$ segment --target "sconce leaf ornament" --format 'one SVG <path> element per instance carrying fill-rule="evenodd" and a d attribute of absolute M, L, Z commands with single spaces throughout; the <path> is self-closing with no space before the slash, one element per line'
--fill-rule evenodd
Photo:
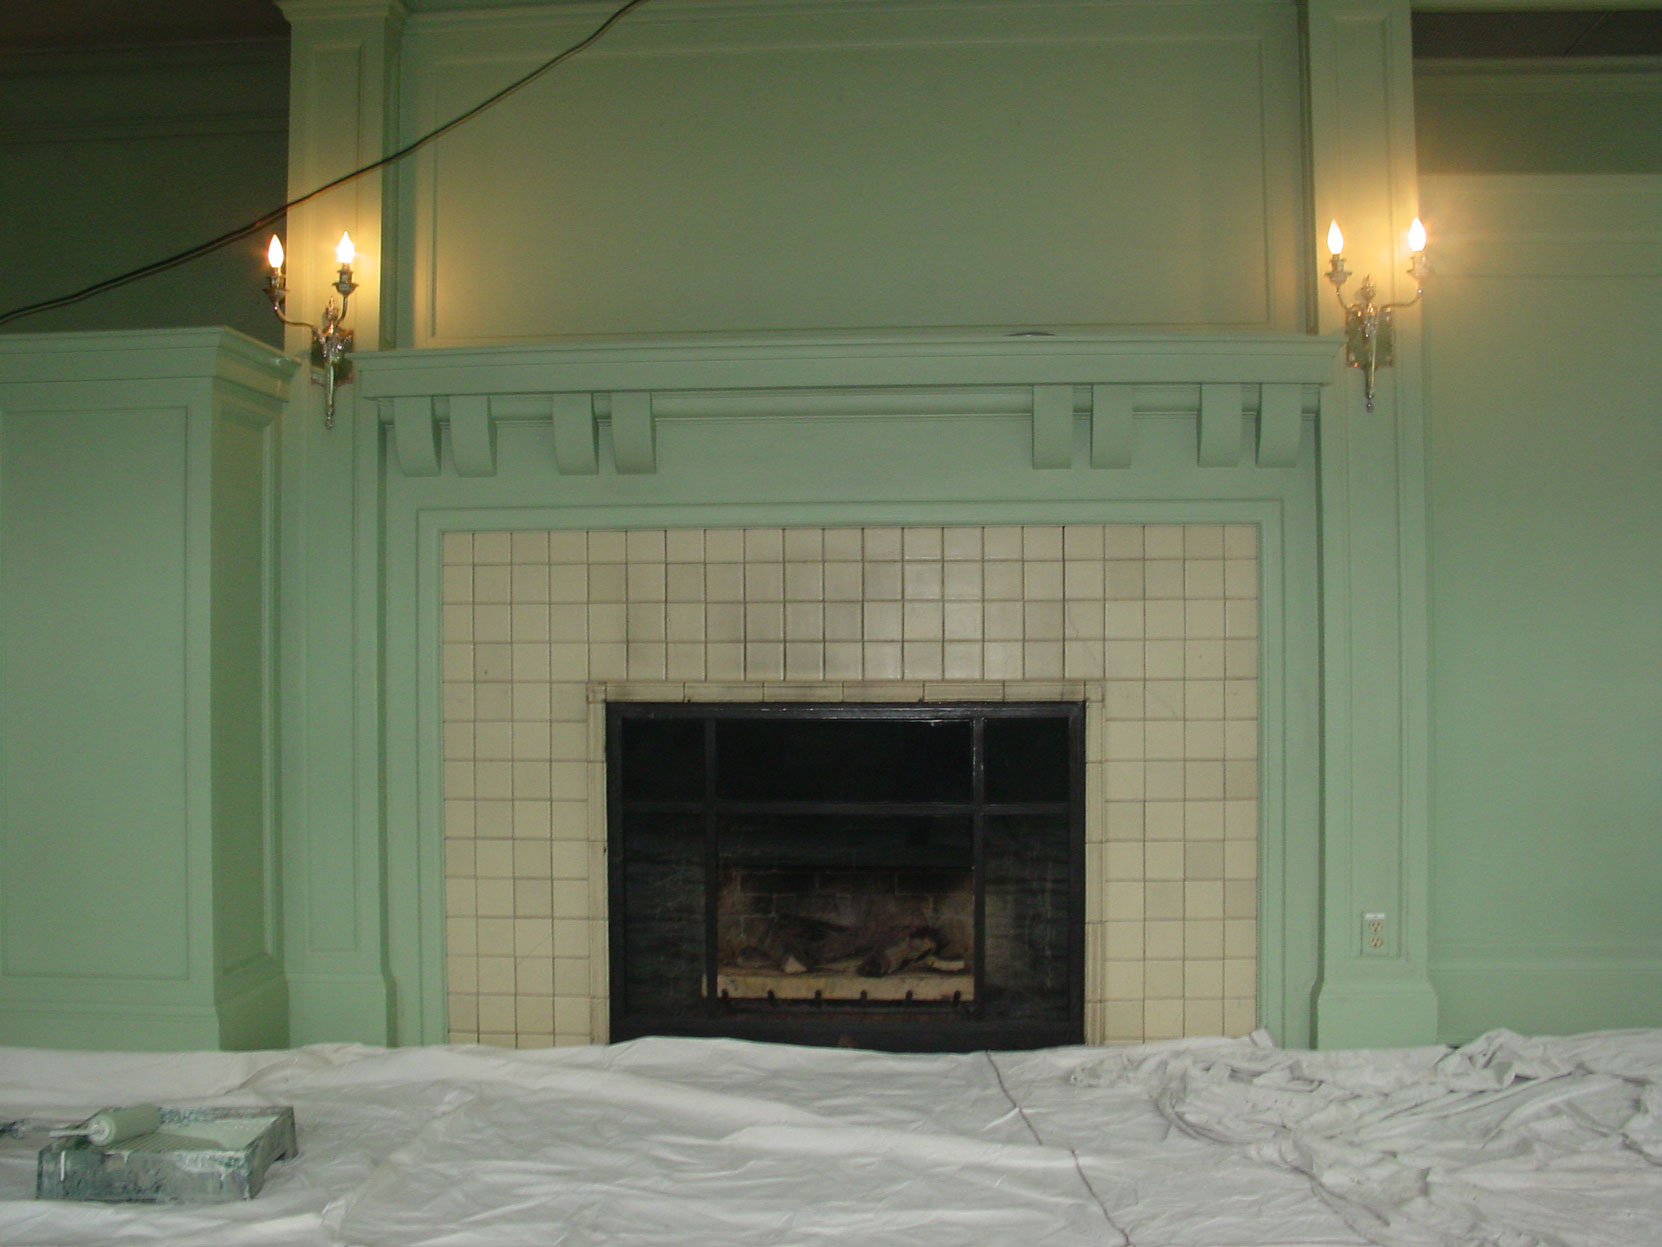
<path fill-rule="evenodd" d="M 274 233 L 268 246 L 267 258 L 271 271 L 266 284 L 266 293 L 277 319 L 285 325 L 307 329 L 312 339 L 311 362 L 320 369 L 325 401 L 325 428 L 333 428 L 337 385 L 349 382 L 352 374 L 350 361 L 347 357 L 353 346 L 353 331 L 343 327 L 349 298 L 358 287 L 352 278 L 352 264 L 356 257 L 356 250 L 348 232 L 344 232 L 334 251 L 340 268 L 333 288 L 340 296 L 339 305 L 332 296 L 327 301 L 319 327 L 289 319 L 286 314 L 286 265 L 284 249 L 279 238 Z"/>
<path fill-rule="evenodd" d="M 1370 276 L 1364 276 L 1355 302 L 1347 304 L 1343 297 L 1343 288 L 1351 276 L 1343 257 L 1344 238 L 1336 221 L 1331 222 L 1326 239 L 1331 258 L 1326 278 L 1334 285 L 1336 297 L 1345 315 L 1346 364 L 1364 371 L 1365 409 L 1371 413 L 1374 407 L 1376 369 L 1394 364 L 1394 311 L 1418 303 L 1423 295 L 1423 285 L 1430 272 L 1425 253 L 1427 237 L 1424 225 L 1416 215 L 1407 232 L 1407 244 L 1410 257 L 1408 272 L 1415 279 L 1416 289 L 1412 299 L 1376 305 L 1377 290 Z"/>

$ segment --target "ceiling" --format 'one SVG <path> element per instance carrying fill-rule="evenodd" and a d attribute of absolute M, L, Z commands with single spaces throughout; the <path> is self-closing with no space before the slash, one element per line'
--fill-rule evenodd
<path fill-rule="evenodd" d="M 38 51 L 188 43 L 287 36 L 288 26 L 274 0 L 0 0 L 0 51 Z"/>
<path fill-rule="evenodd" d="M 1527 11 L 1422 11 L 1413 14 L 1413 49 L 1416 59 L 1477 58 L 1534 58 L 1648 56 L 1662 55 L 1662 9 L 1593 10 L 1589 9 L 1533 10 Z"/>
<path fill-rule="evenodd" d="M 286 36 L 288 27 L 274 0 L 0 0 L 0 52 L 172 44 Z M 1553 10 L 1422 11 L 1413 16 L 1414 56 L 1425 59 L 1470 57 L 1537 58 L 1600 56 L 1662 55 L 1662 8 L 1599 10 L 1578 7 Z"/>

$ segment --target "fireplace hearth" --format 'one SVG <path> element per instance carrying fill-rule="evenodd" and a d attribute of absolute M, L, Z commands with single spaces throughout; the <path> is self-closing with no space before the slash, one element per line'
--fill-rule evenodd
<path fill-rule="evenodd" d="M 619 1040 L 646 1034 L 723 1035 L 779 1041 L 921 1050 L 1028 1047 L 1083 1041 L 1083 707 L 1073 703 L 955 705 L 614 703 L 607 713 L 612 1037 Z"/>

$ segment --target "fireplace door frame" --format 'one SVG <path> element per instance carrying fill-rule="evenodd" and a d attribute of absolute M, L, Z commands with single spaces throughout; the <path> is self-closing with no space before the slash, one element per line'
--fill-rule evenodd
<path fill-rule="evenodd" d="M 619 701 L 606 705 L 606 726 L 610 1034 L 614 1041 L 649 1035 L 720 1036 L 768 1041 L 926 1051 L 1034 1048 L 1084 1042 L 1085 906 L 1085 705 L 1078 702 L 873 703 L 670 703 Z M 719 829 L 726 818 L 766 815 L 961 817 L 973 828 L 974 946 L 975 999 L 958 1003 L 890 1005 L 822 1002 L 765 1005 L 718 998 L 718 895 L 721 884 Z M 719 795 L 715 741 L 717 724 L 737 722 L 810 722 L 967 723 L 971 741 L 969 797 L 892 801 L 801 798 L 742 800 Z M 985 828 L 989 819 L 1026 815 L 1064 816 L 1066 838 L 1066 1014 L 1056 1018 L 1002 1017 L 989 1009 L 985 981 L 986 889 Z M 628 915 L 626 865 L 622 847 L 630 815 L 675 814 L 703 822 L 703 985 L 697 1006 L 672 1013 L 632 1008 L 626 976 L 623 925 Z M 1066 728 L 1066 801 L 994 801 L 987 795 L 985 729 L 990 720 L 1055 719 Z M 697 800 L 624 799 L 621 725 L 627 721 L 694 721 L 704 725 L 703 793 Z"/>

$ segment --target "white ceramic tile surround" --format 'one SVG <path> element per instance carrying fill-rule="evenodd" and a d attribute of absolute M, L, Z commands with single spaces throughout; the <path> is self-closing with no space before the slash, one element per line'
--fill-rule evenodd
<path fill-rule="evenodd" d="M 1169 525 L 688 529 L 446 533 L 443 543 L 443 681 L 447 978 L 451 1040 L 524 1047 L 604 1041 L 607 1021 L 603 704 L 608 700 L 952 701 L 1069 699 L 1087 701 L 1087 1040 L 1094 1043 L 1248 1031 L 1256 1025 L 1258 825 L 1258 532 L 1252 525 Z"/>

